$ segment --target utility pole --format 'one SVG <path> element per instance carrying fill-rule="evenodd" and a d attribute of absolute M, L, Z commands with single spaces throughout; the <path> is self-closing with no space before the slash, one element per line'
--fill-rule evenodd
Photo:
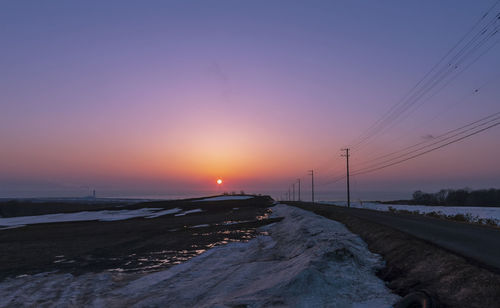
<path fill-rule="evenodd" d="M 294 182 L 292 186 L 293 190 L 293 201 L 295 201 L 295 184 Z"/>
<path fill-rule="evenodd" d="M 301 191 L 301 187 L 300 178 L 297 179 L 298 183 L 298 201 L 301 201 L 301 197 L 300 195 Z"/>
<path fill-rule="evenodd" d="M 346 161 L 347 179 L 347 204 L 349 208 L 350 206 L 350 193 L 349 176 L 349 156 L 350 156 L 349 152 L 349 148 L 344 148 L 346 149 L 342 149 L 342 151 L 346 151 L 344 152 L 346 153 L 340 156 L 346 157 Z"/>
<path fill-rule="evenodd" d="M 314 172 L 313 170 L 309 170 L 309 175 L 311 175 L 311 183 L 312 185 L 311 184 L 312 190 L 312 203 L 314 203 Z"/>
<path fill-rule="evenodd" d="M 288 189 L 288 201 L 290 201 L 291 194 L 290 190 L 290 186 Z"/>

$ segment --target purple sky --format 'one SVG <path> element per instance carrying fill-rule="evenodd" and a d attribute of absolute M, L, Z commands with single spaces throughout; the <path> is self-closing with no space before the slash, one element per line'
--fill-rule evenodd
<path fill-rule="evenodd" d="M 0 197 L 86 194 L 89 185 L 106 195 L 143 195 L 199 190 L 215 190 L 215 179 L 224 178 L 225 190 L 269 191 L 286 189 L 297 176 L 308 182 L 307 169 L 316 168 L 318 189 L 328 191 L 343 190 L 344 182 L 324 184 L 344 171 L 345 162 L 340 156 L 340 148 L 351 143 L 401 99 L 472 26 L 495 1 L 30 1 L 1 1 L 0 9 Z M 500 48 L 497 44 L 435 96 L 423 102 L 415 112 L 353 154 L 352 168 L 373 157 L 414 144 L 498 111 L 500 95 Z M 497 187 L 500 182 L 500 131 L 498 127 L 471 138 L 400 165 L 353 178 L 355 193 L 366 191 L 410 192 L 417 189 L 432 190 L 448 187 Z"/>

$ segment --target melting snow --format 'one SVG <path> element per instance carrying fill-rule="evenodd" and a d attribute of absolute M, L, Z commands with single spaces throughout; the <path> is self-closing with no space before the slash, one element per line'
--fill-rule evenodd
<path fill-rule="evenodd" d="M 476 222 L 482 219 L 492 219 L 496 221 L 497 225 L 500 225 L 500 207 L 462 207 L 440 206 L 409 205 L 391 204 L 384 204 L 369 202 L 351 202 L 351 207 L 359 208 L 363 208 L 381 211 L 389 211 L 390 207 L 398 210 L 417 211 L 423 214 L 433 212 L 448 216 L 453 216 L 458 214 L 469 215 L 471 216 L 471 221 Z M 346 206 L 346 202 L 321 202 L 325 204 L 332 204 L 342 206 Z"/>
<path fill-rule="evenodd" d="M 147 218 L 154 218 L 159 217 L 164 215 L 173 214 L 177 213 L 181 211 L 181 209 L 177 208 L 173 208 L 175 209 L 169 209 L 161 211 L 155 212 L 155 213 L 151 215 L 145 216 Z"/>
<path fill-rule="evenodd" d="M 358 236 L 351 233 L 341 224 L 306 211 L 284 205 L 278 205 L 273 208 L 274 216 L 284 216 L 283 220 L 260 229 L 268 232 L 271 236 L 260 236 L 246 243 L 234 243 L 214 248 L 184 263 L 163 271 L 143 275 L 105 272 L 96 274 L 92 273 L 76 276 L 69 274 L 48 273 L 7 279 L 0 283 L 1 307 L 22 305 L 29 306 L 77 306 L 112 307 L 132 306 L 137 307 L 233 307 L 237 306 L 262 307 L 272 306 L 301 307 L 389 307 L 399 298 L 387 289 L 383 281 L 375 276 L 375 271 L 384 265 L 381 257 L 368 251 L 366 245 Z"/>
<path fill-rule="evenodd" d="M 25 216 L 6 218 L 0 218 L 0 225 L 1 229 L 5 229 L 19 227 L 32 224 L 68 222 L 81 221 L 89 221 L 93 220 L 106 221 L 113 221 L 122 220 L 139 217 L 153 218 L 169 214 L 177 213 L 182 210 L 178 208 L 159 211 L 162 208 L 140 208 L 142 209 L 130 210 L 114 210 L 92 211 L 87 211 L 72 213 L 65 213 L 51 214 L 32 216 Z"/>
<path fill-rule="evenodd" d="M 190 210 L 174 215 L 177 216 L 185 216 L 187 214 L 202 212 L 204 211 L 201 209 L 192 209 L 194 210 Z"/>
<path fill-rule="evenodd" d="M 219 196 L 217 197 L 206 198 L 204 199 L 199 200 L 195 200 L 192 202 L 207 201 L 217 201 L 236 200 L 245 200 L 250 199 L 255 197 L 251 196 Z"/>
<path fill-rule="evenodd" d="M 192 228 L 199 228 L 208 227 L 211 225 L 207 224 L 198 224 L 200 225 L 196 225 L 189 227 Z"/>

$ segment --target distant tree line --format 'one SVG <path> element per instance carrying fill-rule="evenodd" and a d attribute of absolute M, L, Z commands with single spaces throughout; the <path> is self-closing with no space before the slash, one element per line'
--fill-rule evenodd
<path fill-rule="evenodd" d="M 500 189 L 493 189 L 471 190 L 466 188 L 464 189 L 459 189 L 455 190 L 451 189 L 443 189 L 436 193 L 426 193 L 419 190 L 414 192 L 412 196 L 412 203 L 416 204 L 429 205 L 459 206 L 500 206 Z"/>

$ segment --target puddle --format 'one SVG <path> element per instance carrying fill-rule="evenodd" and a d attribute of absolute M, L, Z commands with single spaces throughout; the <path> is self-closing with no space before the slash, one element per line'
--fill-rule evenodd
<path fill-rule="evenodd" d="M 268 232 L 259 232 L 254 228 L 243 228 L 245 229 L 223 230 L 216 230 L 209 232 L 195 232 L 190 235 L 194 237 L 192 240 L 194 243 L 190 245 L 188 249 L 181 249 L 177 250 L 167 249 L 148 253 L 144 255 L 132 254 L 117 262 L 122 264 L 115 268 L 108 269 L 108 271 L 129 273 L 132 272 L 140 272 L 147 273 L 166 269 L 174 265 L 180 264 L 212 248 L 234 242 L 246 242 L 259 235 L 268 235 Z M 209 227 L 209 225 L 197 225 L 189 228 L 195 228 Z"/>

